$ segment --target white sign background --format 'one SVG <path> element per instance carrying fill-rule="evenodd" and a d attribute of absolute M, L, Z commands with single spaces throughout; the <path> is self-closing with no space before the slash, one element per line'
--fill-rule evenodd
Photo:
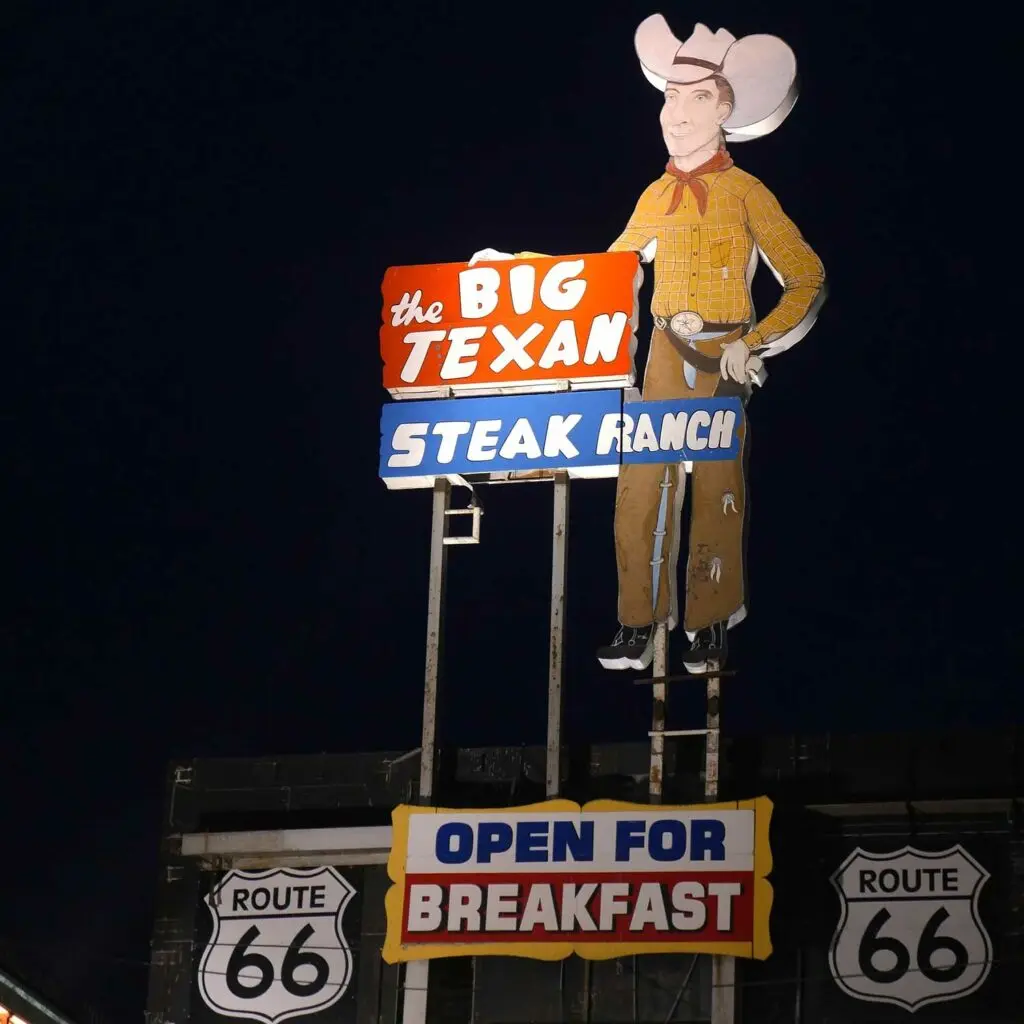
<path fill-rule="evenodd" d="M 862 1001 L 894 1004 L 912 1012 L 926 1005 L 961 998 L 979 989 L 991 970 L 992 944 L 978 911 L 978 896 L 990 874 L 959 845 L 940 852 L 922 851 L 908 847 L 886 854 L 854 849 L 831 878 L 843 908 L 829 953 L 829 967 L 838 986 L 848 995 Z"/>
<path fill-rule="evenodd" d="M 677 870 L 698 866 L 701 871 L 752 871 L 754 861 L 754 810 L 681 811 L 668 809 L 651 811 L 623 810 L 592 812 L 535 811 L 418 814 L 410 815 L 406 867 L 406 874 L 527 873 L 575 873 L 622 871 L 631 872 Z M 548 860 L 525 862 L 517 860 L 515 842 L 510 850 L 494 853 L 487 863 L 480 863 L 475 855 L 463 863 L 445 863 L 436 857 L 437 832 L 446 825 L 463 824 L 475 830 L 480 823 L 500 823 L 513 826 L 529 822 L 572 822 L 577 828 L 586 821 L 594 830 L 594 857 L 588 861 L 569 860 L 558 862 Z M 655 860 L 644 848 L 632 848 L 628 861 L 615 861 L 616 827 L 619 821 L 639 821 L 648 828 L 656 822 L 678 821 L 686 827 L 688 838 L 686 854 L 678 861 Z M 724 827 L 724 860 L 692 859 L 690 855 L 690 829 L 694 822 L 721 822 Z"/>
<path fill-rule="evenodd" d="M 331 866 L 310 869 L 286 868 L 257 871 L 230 870 L 204 902 L 212 918 L 212 931 L 198 966 L 196 982 L 201 999 L 212 1012 L 224 1018 L 243 1018 L 274 1024 L 321 1011 L 337 1003 L 349 988 L 353 973 L 353 955 L 343 932 L 343 917 L 356 889 Z"/>

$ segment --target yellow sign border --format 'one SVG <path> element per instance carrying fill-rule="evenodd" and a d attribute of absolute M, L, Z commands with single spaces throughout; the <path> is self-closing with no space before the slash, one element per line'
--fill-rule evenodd
<path fill-rule="evenodd" d="M 393 834 L 387 869 L 392 884 L 385 895 L 387 926 L 381 957 L 389 964 L 457 956 L 512 956 L 549 961 L 563 960 L 574 953 L 584 959 L 603 960 L 643 953 L 702 953 L 763 960 L 771 955 L 770 918 L 774 896 L 773 888 L 768 878 L 773 865 L 770 843 L 770 823 L 774 805 L 770 798 L 764 796 L 746 800 L 690 805 L 656 805 L 607 800 L 594 800 L 582 805 L 570 800 L 558 799 L 514 807 L 494 808 L 454 808 L 399 806 L 392 812 Z M 550 943 L 459 943 L 402 945 L 400 939 L 404 908 L 405 859 L 407 852 L 410 816 L 414 814 L 501 814 L 539 812 L 596 812 L 654 810 L 697 812 L 702 811 L 753 810 L 755 818 L 753 878 L 754 915 L 752 940 L 748 942 Z"/>

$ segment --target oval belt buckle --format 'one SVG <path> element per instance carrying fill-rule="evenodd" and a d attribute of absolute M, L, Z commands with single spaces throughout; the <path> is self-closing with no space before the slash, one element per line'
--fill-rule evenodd
<path fill-rule="evenodd" d="M 700 315 L 692 311 L 684 311 L 674 315 L 671 319 L 670 326 L 672 330 L 677 336 L 685 338 L 698 333 L 703 329 L 704 321 Z"/>

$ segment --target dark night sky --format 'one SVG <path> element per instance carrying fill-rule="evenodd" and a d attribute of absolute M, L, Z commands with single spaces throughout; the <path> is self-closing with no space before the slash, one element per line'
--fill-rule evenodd
<path fill-rule="evenodd" d="M 656 93 L 641 76 L 631 44 L 634 28 L 657 4 L 135 3 L 5 4 L 2 85 L 5 306 L 8 585 L 2 664 L 6 741 L 0 939 L 121 1020 L 141 1019 L 165 763 L 172 758 L 417 746 L 430 515 L 427 492 L 388 493 L 376 477 L 380 388 L 379 283 L 388 264 L 459 260 L 485 246 L 563 253 L 605 249 L 664 163 Z M 735 685 L 727 725 L 732 730 L 852 729 L 1024 718 L 1015 665 L 1014 476 L 998 458 L 1018 367 L 1006 346 L 998 308 L 976 299 L 1007 239 L 996 218 L 988 236 L 969 209 L 987 201 L 990 163 L 977 164 L 968 141 L 987 147 L 976 93 L 950 80 L 934 55 L 960 46 L 960 22 L 897 20 L 899 5 L 749 3 L 662 6 L 681 36 L 693 23 L 781 35 L 796 50 L 804 90 L 792 115 L 772 137 L 732 147 L 737 164 L 766 181 L 823 259 L 831 296 L 808 339 L 772 363 L 770 383 L 752 402 L 751 618 L 734 634 Z M 527 485 L 485 492 L 484 544 L 450 556 L 449 681 L 454 710 L 448 739 L 478 744 L 543 738 L 551 489 Z M 592 650 L 615 629 L 611 481 L 574 485 L 570 558 L 568 728 L 571 737 L 643 739 L 649 696 L 597 666 Z M 762 314 L 777 293 L 765 269 L 755 294 Z"/>

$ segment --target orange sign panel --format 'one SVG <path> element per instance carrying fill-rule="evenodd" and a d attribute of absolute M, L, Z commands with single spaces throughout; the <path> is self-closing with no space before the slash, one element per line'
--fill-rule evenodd
<path fill-rule="evenodd" d="M 455 397 L 461 395 L 513 394 L 585 388 L 617 388 L 633 386 L 638 311 L 637 294 L 643 276 L 637 255 L 630 251 L 557 257 L 535 257 L 473 264 L 456 263 L 388 268 L 384 278 L 380 339 L 384 386 L 394 398 Z"/>

